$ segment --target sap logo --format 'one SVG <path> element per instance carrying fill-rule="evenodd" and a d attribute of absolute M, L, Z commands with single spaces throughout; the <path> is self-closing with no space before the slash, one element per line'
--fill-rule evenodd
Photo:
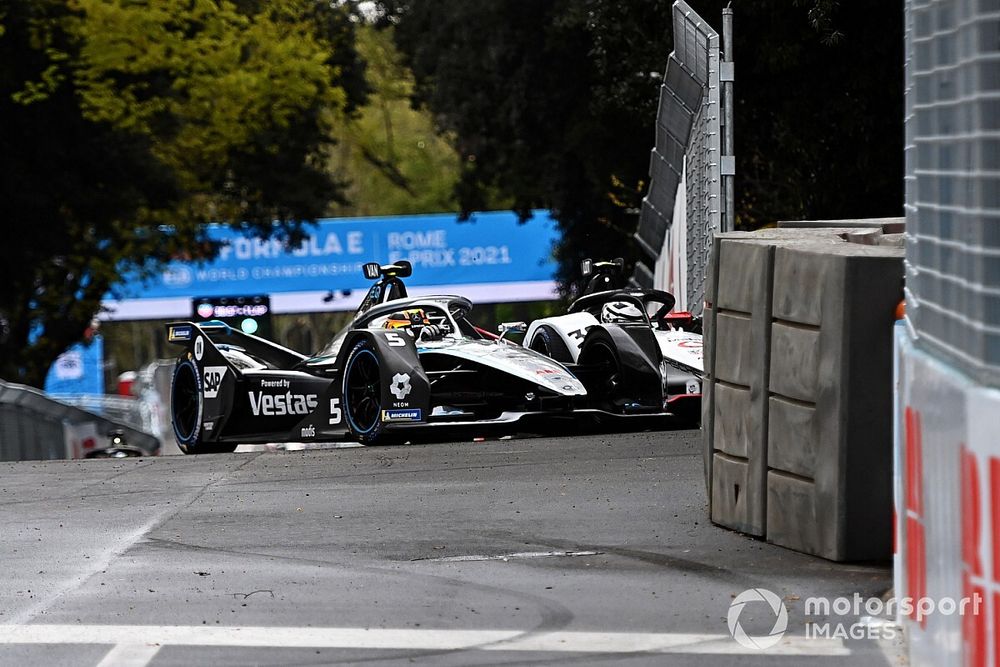
<path fill-rule="evenodd" d="M 310 426 L 301 428 L 301 436 L 299 437 L 306 438 L 315 438 L 316 434 L 316 430 L 315 426 Z"/>
<path fill-rule="evenodd" d="M 223 379 L 228 369 L 226 366 L 207 366 L 204 372 L 204 396 L 208 399 L 212 399 L 217 397 L 221 387 Z"/>
<path fill-rule="evenodd" d="M 249 392 L 252 412 L 256 416 L 306 415 L 318 406 L 318 398 L 317 394 L 301 395 L 289 393 L 275 395 L 258 392 Z"/>

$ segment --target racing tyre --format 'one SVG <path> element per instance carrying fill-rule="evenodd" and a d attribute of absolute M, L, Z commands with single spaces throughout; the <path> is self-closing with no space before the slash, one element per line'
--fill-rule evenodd
<path fill-rule="evenodd" d="M 180 359 L 176 365 L 172 379 L 171 394 L 171 420 L 175 436 L 180 450 L 185 454 L 226 453 L 234 451 L 237 445 L 232 443 L 202 443 L 202 418 L 204 406 L 201 375 L 194 361 L 190 359 Z"/>
<path fill-rule="evenodd" d="M 355 345 L 348 356 L 345 366 L 342 391 L 344 411 L 348 427 L 353 437 L 363 444 L 370 445 L 380 440 L 380 435 L 384 427 L 382 415 L 381 363 L 373 344 L 365 338 Z"/>
<path fill-rule="evenodd" d="M 548 325 L 541 325 L 535 332 L 529 345 L 529 349 L 538 352 L 555 360 L 561 363 L 572 363 L 572 356 L 567 346 L 552 327 Z"/>
<path fill-rule="evenodd" d="M 594 408 L 617 414 L 623 413 L 627 401 L 623 394 L 626 389 L 623 379 L 620 356 L 617 347 L 611 337 L 600 329 L 586 339 L 577 363 L 592 370 L 580 376 L 585 386 Z"/>

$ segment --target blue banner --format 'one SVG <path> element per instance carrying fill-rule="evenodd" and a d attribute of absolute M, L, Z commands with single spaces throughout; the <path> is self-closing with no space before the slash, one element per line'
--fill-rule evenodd
<path fill-rule="evenodd" d="M 209 235 L 225 244 L 216 260 L 204 264 L 172 262 L 163 273 L 144 285 L 137 283 L 125 285 L 123 298 L 156 298 L 235 295 L 368 288 L 360 267 L 367 261 L 386 263 L 405 259 L 413 263 L 413 276 L 406 282 L 411 285 L 450 285 L 553 280 L 556 267 L 552 250 L 559 237 L 556 221 L 543 209 L 522 225 L 512 211 L 476 213 L 468 221 L 460 222 L 455 214 L 440 214 L 371 218 L 324 219 L 306 229 L 310 237 L 296 250 L 286 251 L 280 242 L 247 238 L 225 226 L 213 226 Z"/>
<path fill-rule="evenodd" d="M 50 394 L 104 394 L 104 356 L 103 337 L 98 334 L 88 343 L 78 343 L 73 345 L 58 357 L 49 369 L 44 386 L 45 391 Z"/>

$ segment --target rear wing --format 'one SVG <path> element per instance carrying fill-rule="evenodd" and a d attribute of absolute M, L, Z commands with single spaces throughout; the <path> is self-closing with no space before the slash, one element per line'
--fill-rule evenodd
<path fill-rule="evenodd" d="M 213 320 L 205 322 L 197 323 L 182 321 L 174 322 L 166 324 L 167 342 L 187 348 L 200 361 L 206 342 L 213 347 L 221 345 L 230 345 L 244 350 L 251 356 L 259 359 L 268 365 L 280 369 L 289 369 L 307 359 L 307 356 L 262 338 L 242 332 L 221 321 Z"/>

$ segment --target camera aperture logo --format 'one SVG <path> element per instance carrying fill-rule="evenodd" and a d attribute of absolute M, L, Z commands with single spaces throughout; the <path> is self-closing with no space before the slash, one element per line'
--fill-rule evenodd
<path fill-rule="evenodd" d="M 732 601 L 727 616 L 728 626 L 732 637 L 741 645 L 747 648 L 759 650 L 764 650 L 777 644 L 783 637 L 788 625 L 788 613 L 780 597 L 775 593 L 767 589 L 759 588 L 744 590 Z M 745 607 L 752 603 L 754 607 L 764 609 L 763 605 L 767 605 L 774 617 L 774 622 L 770 631 L 763 635 L 750 635 L 744 629 L 740 621 L 740 617 Z"/>
<path fill-rule="evenodd" d="M 909 617 L 918 622 L 933 614 L 945 615 L 980 616 L 984 602 L 981 594 L 956 599 L 947 597 L 936 599 L 925 597 L 916 598 L 908 597 L 899 598 L 863 597 L 857 592 L 851 597 L 807 597 L 804 603 L 804 634 L 796 635 L 796 639 L 817 640 L 896 640 L 902 629 L 893 621 L 898 615 Z M 742 592 L 731 602 L 727 616 L 728 625 L 732 638 L 743 647 L 755 650 L 765 650 L 779 644 L 788 629 L 788 612 L 781 597 L 768 589 L 754 588 Z M 743 616 L 746 606 L 751 606 L 752 611 Z M 765 629 L 774 619 L 769 632 Z M 754 632 L 747 632 L 745 624 Z"/>

